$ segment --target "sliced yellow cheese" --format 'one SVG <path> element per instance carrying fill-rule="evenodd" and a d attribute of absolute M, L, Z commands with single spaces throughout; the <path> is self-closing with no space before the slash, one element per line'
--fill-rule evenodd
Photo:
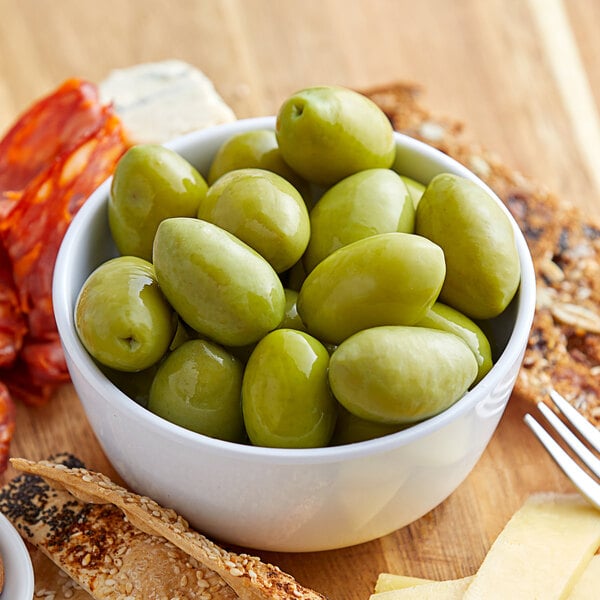
<path fill-rule="evenodd" d="M 374 590 L 374 594 L 394 590 L 398 590 L 428 583 L 432 583 L 432 580 L 389 573 L 381 573 L 378 577 Z"/>
<path fill-rule="evenodd" d="M 569 597 L 570 592 L 600 544 L 600 512 L 592 507 L 578 495 L 537 494 L 529 498 L 513 516 L 494 543 L 464 594 L 464 600 L 561 600 Z"/>
<path fill-rule="evenodd" d="M 580 578 L 576 583 L 571 593 L 568 597 L 568 600 L 596 600 L 600 595 L 600 555 L 594 555 Z"/>
<path fill-rule="evenodd" d="M 380 573 L 375 588 L 375 593 L 370 596 L 370 600 L 403 600 L 420 599 L 425 600 L 429 598 L 437 600 L 461 600 L 467 588 L 473 577 L 467 577 L 459 580 L 437 581 L 386 573 Z M 576 582 L 571 593 L 567 596 L 567 600 L 598 600 L 600 585 L 600 555 L 595 555 L 591 559 L 580 578 Z"/>
<path fill-rule="evenodd" d="M 369 600 L 462 600 L 463 596 L 471 581 L 472 577 L 467 577 L 462 579 L 443 581 L 433 581 L 417 584 L 411 587 L 406 587 L 402 589 L 391 590 L 373 594 L 370 596 Z"/>

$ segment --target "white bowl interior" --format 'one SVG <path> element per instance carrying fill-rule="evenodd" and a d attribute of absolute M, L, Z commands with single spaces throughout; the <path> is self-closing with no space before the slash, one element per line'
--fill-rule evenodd
<path fill-rule="evenodd" d="M 109 234 L 106 205 L 110 179 L 85 202 L 65 236 L 56 263 L 53 294 L 56 319 L 71 375 L 90 421 L 104 449 L 116 469 L 133 488 L 181 511 L 197 528 L 236 544 L 265 549 L 299 551 L 343 547 L 383 535 L 421 516 L 448 496 L 466 477 L 485 448 L 506 406 L 524 353 L 535 306 L 535 274 L 525 240 L 506 208 L 497 200 L 513 224 L 521 265 L 521 289 L 505 313 L 491 323 L 490 335 L 495 342 L 497 357 L 494 367 L 476 387 L 443 413 L 401 432 L 373 440 L 344 446 L 304 450 L 292 450 L 252 447 L 220 441 L 185 430 L 158 417 L 130 400 L 102 374 L 78 340 L 73 320 L 76 297 L 89 272 L 116 253 Z M 396 167 L 400 172 L 426 184 L 438 172 L 452 172 L 473 180 L 495 194 L 466 168 L 432 147 L 398 133 Z M 206 174 L 213 154 L 227 137 L 243 130 L 274 127 L 274 117 L 245 120 L 190 134 L 168 144 Z M 191 478 L 198 477 L 198 485 L 185 485 Z M 366 491 L 371 484 L 386 490 Z M 253 522 L 240 516 L 245 511 L 253 517 Z M 359 515 L 369 505 L 369 518 Z M 285 526 L 292 533 L 282 535 Z M 295 525 L 290 529 L 290 513 Z"/>

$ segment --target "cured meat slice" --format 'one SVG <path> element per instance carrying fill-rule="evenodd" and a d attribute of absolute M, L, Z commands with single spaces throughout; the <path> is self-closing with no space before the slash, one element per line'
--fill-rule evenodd
<path fill-rule="evenodd" d="M 89 135 L 98 129 L 98 124 L 102 119 L 103 108 L 98 99 L 97 89 L 93 84 L 73 78 L 66 81 L 49 95 L 38 101 L 17 120 L 0 142 L 0 192 L 23 190 L 33 178 L 46 169 L 57 157 L 77 146 L 81 138 Z"/>
<path fill-rule="evenodd" d="M 6 469 L 8 462 L 8 453 L 10 444 L 15 428 L 16 417 L 14 404 L 6 386 L 0 382 L 0 473 Z"/>
<path fill-rule="evenodd" d="M 14 431 L 14 408 L 11 395 L 29 404 L 39 405 L 47 401 L 58 384 L 68 381 L 69 377 L 54 318 L 52 303 L 52 280 L 55 261 L 63 237 L 73 217 L 88 197 L 112 172 L 117 161 L 129 145 L 120 120 L 110 106 L 102 105 L 94 84 L 71 78 L 23 114 L 0 142 L 0 383 L 0 473 L 5 469 L 10 440 Z"/>
<path fill-rule="evenodd" d="M 54 264 L 64 234 L 73 217 L 89 195 L 112 172 L 117 161 L 128 145 L 121 123 L 110 107 L 101 105 L 95 85 L 72 78 L 36 104 L 20 118 L 0 143 L 0 189 L 3 193 L 0 232 L 0 367 L 13 365 L 19 353 L 30 378 L 3 372 L 2 378 L 11 387 L 12 378 L 16 392 L 25 392 L 29 378 L 31 391 L 46 390 L 46 384 L 68 381 L 68 375 L 54 320 L 51 295 Z"/>
<path fill-rule="evenodd" d="M 79 145 L 68 153 L 57 157 L 46 171 L 37 176 L 27 187 L 16 205 L 0 224 L 0 234 L 11 261 L 21 310 L 26 314 L 30 337 L 46 340 L 54 336 L 56 332 L 51 301 L 51 288 L 54 263 L 64 234 L 73 217 L 93 190 L 112 172 L 118 159 L 127 147 L 119 119 L 105 106 L 102 121 L 96 130 L 81 141 Z"/>
<path fill-rule="evenodd" d="M 0 243 L 0 367 L 10 367 L 15 362 L 23 344 L 23 339 L 27 331 L 25 321 L 19 307 L 19 301 L 13 278 L 10 259 L 3 245 Z"/>

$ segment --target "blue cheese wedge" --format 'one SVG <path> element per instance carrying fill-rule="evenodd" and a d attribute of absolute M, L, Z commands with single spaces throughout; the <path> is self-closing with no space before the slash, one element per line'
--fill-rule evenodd
<path fill-rule="evenodd" d="M 127 68 L 112 71 L 99 85 L 100 98 L 105 103 L 112 103 L 134 143 L 163 143 L 189 132 L 211 126 L 234 121 L 236 118 L 231 108 L 224 102 L 211 81 L 204 73 L 183 61 L 175 60 L 169 60 L 160 62 L 140 64 Z"/>

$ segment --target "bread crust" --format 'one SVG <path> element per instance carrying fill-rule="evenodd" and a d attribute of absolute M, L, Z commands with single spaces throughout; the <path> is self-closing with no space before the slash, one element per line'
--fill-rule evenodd
<path fill-rule="evenodd" d="M 537 402 L 545 398 L 549 389 L 553 388 L 563 395 L 597 427 L 600 422 L 600 221 L 592 218 L 506 164 L 499 158 L 469 138 L 462 123 L 430 112 L 420 103 L 421 90 L 417 85 L 398 83 L 363 91 L 383 109 L 396 129 L 431 145 L 446 153 L 470 169 L 492 188 L 508 208 L 523 232 L 532 255 L 537 279 L 537 301 L 534 319 L 524 359 L 513 394 L 527 401 Z"/>
<path fill-rule="evenodd" d="M 239 597 L 215 572 L 200 564 L 185 552 L 162 537 L 136 527 L 118 507 L 109 503 L 89 503 L 83 493 L 79 499 L 60 484 L 53 488 L 36 474 L 23 474 L 11 481 L 0 493 L 0 508 L 24 538 L 47 556 L 94 598 L 101 600 L 144 598 L 149 600 L 176 597 L 187 600 L 207 598 L 208 592 L 213 599 L 232 600 Z M 60 464 L 68 472 L 70 468 Z M 51 463 L 58 468 L 59 463 Z"/>
<path fill-rule="evenodd" d="M 34 598 L 40 597 L 41 598 L 49 597 L 53 600 L 91 600 L 92 596 L 62 570 L 39 549 L 28 544 L 28 548 L 35 576 L 35 583 Z"/>
<path fill-rule="evenodd" d="M 45 491 L 35 496 L 49 498 L 53 506 L 76 513 L 76 519 L 56 532 L 55 509 L 38 511 L 32 523 L 22 517 L 12 519 L 21 533 L 57 563 L 96 598 L 114 598 L 104 591 L 107 585 L 114 586 L 118 574 L 114 574 L 108 585 L 103 577 L 93 584 L 79 568 L 83 561 L 89 568 L 92 558 L 102 568 L 103 556 L 96 560 L 91 552 L 72 554 L 69 543 L 80 543 L 83 530 L 94 536 L 86 547 L 97 547 L 99 552 L 106 553 L 105 543 L 96 541 L 95 524 L 100 522 L 103 535 L 115 538 L 117 531 L 125 540 L 119 547 L 121 565 L 129 577 L 137 575 L 136 564 L 150 554 L 156 562 L 166 562 L 157 555 L 175 556 L 194 569 L 192 574 L 185 573 L 182 564 L 178 563 L 179 582 L 173 581 L 166 569 L 150 579 L 151 563 L 139 571 L 140 598 L 162 598 L 156 589 L 172 589 L 186 577 L 186 584 L 196 580 L 185 598 L 202 597 L 193 595 L 193 591 L 210 592 L 212 599 L 241 598 L 251 600 L 282 600 L 290 598 L 301 600 L 326 600 L 324 596 L 297 583 L 294 578 L 272 565 L 264 563 L 257 557 L 229 552 L 189 527 L 188 523 L 173 510 L 164 508 L 151 499 L 133 493 L 118 485 L 105 476 L 78 466 L 69 466 L 53 461 L 35 462 L 17 458 L 11 460 L 12 466 L 25 474 L 15 486 L 15 490 L 23 486 L 42 486 Z M 5 494 L 0 494 L 0 509 L 11 519 L 10 506 Z M 131 556 L 137 559 L 125 562 L 122 556 Z"/>

